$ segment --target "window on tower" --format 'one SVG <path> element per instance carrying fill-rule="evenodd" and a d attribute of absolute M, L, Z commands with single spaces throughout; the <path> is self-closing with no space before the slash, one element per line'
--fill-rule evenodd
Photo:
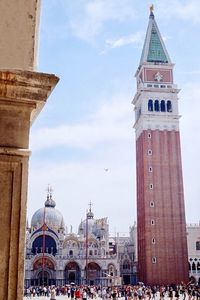
<path fill-rule="evenodd" d="M 156 263 L 156 257 L 152 257 L 152 263 Z"/>
<path fill-rule="evenodd" d="M 155 225 L 155 220 L 153 218 L 151 221 L 151 225 Z"/>
<path fill-rule="evenodd" d="M 200 250 L 200 241 L 197 241 L 196 244 L 196 250 Z"/>
<path fill-rule="evenodd" d="M 154 201 L 151 201 L 150 203 L 150 207 L 154 207 Z"/>
<path fill-rule="evenodd" d="M 153 184 L 150 184 L 149 187 L 152 191 L 153 188 Z"/>
<path fill-rule="evenodd" d="M 155 111 L 159 111 L 160 110 L 159 107 L 159 101 L 157 100 L 155 100 L 154 105 L 154 109 Z"/>
<path fill-rule="evenodd" d="M 167 112 L 172 112 L 172 105 L 170 100 L 168 100 L 167 103 Z"/>
<path fill-rule="evenodd" d="M 153 100 L 151 99 L 149 99 L 148 104 L 148 111 L 153 111 Z"/>
<path fill-rule="evenodd" d="M 163 99 L 161 102 L 161 112 L 165 112 L 166 110 L 165 101 Z"/>

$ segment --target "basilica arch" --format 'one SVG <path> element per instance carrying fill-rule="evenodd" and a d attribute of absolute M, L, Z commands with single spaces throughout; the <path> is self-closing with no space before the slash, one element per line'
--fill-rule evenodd
<path fill-rule="evenodd" d="M 75 249 L 79 248 L 79 242 L 77 238 L 73 237 L 70 237 L 66 238 L 63 242 L 63 249 L 67 248 L 68 249 L 74 248 Z"/>
<path fill-rule="evenodd" d="M 44 252 L 47 253 L 51 254 L 54 256 L 56 255 L 58 246 L 57 243 L 57 242 L 54 237 L 46 233 L 44 237 L 42 233 L 39 234 L 33 241 L 31 250 L 33 254 L 42 253 L 43 251 L 43 241 L 44 243 Z"/>
<path fill-rule="evenodd" d="M 66 264 L 64 272 L 65 284 L 69 284 L 73 282 L 74 283 L 78 285 L 81 283 L 81 271 L 80 267 L 77 262 L 73 261 L 70 261 L 70 262 Z"/>
<path fill-rule="evenodd" d="M 45 255 L 44 259 L 42 256 L 41 256 L 34 261 L 33 263 L 32 270 L 33 268 L 33 273 L 31 281 L 31 285 L 52 285 L 56 283 L 56 263 L 49 257 Z"/>
<path fill-rule="evenodd" d="M 88 284 L 91 285 L 96 285 L 100 284 L 101 280 L 101 269 L 99 265 L 95 262 L 89 262 L 86 267 L 85 270 L 85 277 L 87 281 Z"/>

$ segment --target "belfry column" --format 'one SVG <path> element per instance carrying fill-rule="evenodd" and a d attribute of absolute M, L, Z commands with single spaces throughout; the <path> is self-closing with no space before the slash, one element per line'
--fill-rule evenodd
<path fill-rule="evenodd" d="M 0 202 L 1 206 L 0 213 L 0 299 L 5 300 L 23 300 L 24 257 L 26 218 L 27 187 L 28 175 L 28 162 L 30 153 L 28 149 L 29 145 L 29 132 L 31 124 L 39 113 L 59 79 L 54 75 L 34 72 L 36 52 L 38 20 L 39 16 L 40 1 L 36 0 L 8 0 L 2 0 L 0 3 L 0 30 L 1 38 L 0 47 L 1 51 L 0 60 Z"/>

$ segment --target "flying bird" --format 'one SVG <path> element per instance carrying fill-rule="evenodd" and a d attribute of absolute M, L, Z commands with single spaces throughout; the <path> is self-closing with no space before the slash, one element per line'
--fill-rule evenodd
<path fill-rule="evenodd" d="M 105 171 L 107 172 L 109 169 L 108 168 L 104 168 Z"/>

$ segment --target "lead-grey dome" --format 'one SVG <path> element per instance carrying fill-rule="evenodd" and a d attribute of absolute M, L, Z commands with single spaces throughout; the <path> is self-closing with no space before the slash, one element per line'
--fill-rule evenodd
<path fill-rule="evenodd" d="M 55 231 L 57 231 L 62 228 L 63 230 L 65 227 L 65 226 L 62 214 L 61 215 L 60 211 L 55 208 L 56 204 L 54 200 L 52 199 L 52 195 L 50 194 L 47 195 L 47 199 L 45 202 L 45 207 L 41 208 L 35 212 L 33 216 L 32 217 L 31 223 L 31 227 L 37 229 L 41 227 L 44 223 L 50 228 Z"/>

